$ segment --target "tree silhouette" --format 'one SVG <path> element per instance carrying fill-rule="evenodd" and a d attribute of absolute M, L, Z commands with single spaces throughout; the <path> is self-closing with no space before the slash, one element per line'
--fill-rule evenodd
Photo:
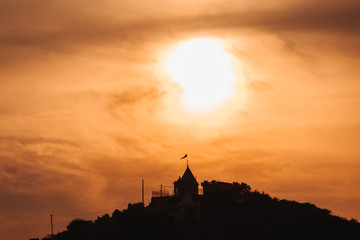
<path fill-rule="evenodd" d="M 100 216 L 94 221 L 75 219 L 67 226 L 67 230 L 53 236 L 57 240 L 90 240 L 107 239 L 111 240 L 124 239 L 171 239 L 175 240 L 196 239 L 231 239 L 235 236 L 242 240 L 273 239 L 311 240 L 320 239 L 360 239 L 360 225 L 356 219 L 348 220 L 337 216 L 331 215 L 331 211 L 327 209 L 322 209 L 310 203 L 301 203 L 294 201 L 280 200 L 258 190 L 252 191 L 249 185 L 243 183 L 234 185 L 234 194 L 224 197 L 211 195 L 207 197 L 204 195 L 199 198 L 201 209 L 201 218 L 189 216 L 182 218 L 172 211 L 159 211 L 150 206 L 146 207 L 141 203 L 129 204 L 127 209 L 121 211 L 117 209 L 111 215 L 107 214 Z M 42 240 L 51 240 L 50 235 Z"/>

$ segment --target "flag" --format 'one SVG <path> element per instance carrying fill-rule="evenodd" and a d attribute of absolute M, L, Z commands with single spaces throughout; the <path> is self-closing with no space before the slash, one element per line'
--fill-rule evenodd
<path fill-rule="evenodd" d="M 183 159 L 187 157 L 187 154 L 185 154 L 185 156 L 179 159 Z"/>

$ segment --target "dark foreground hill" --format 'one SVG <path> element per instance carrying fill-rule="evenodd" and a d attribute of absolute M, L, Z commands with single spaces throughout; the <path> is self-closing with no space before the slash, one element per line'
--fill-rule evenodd
<path fill-rule="evenodd" d="M 331 215 L 328 209 L 321 209 L 310 203 L 300 203 L 295 201 L 279 200 L 264 193 L 249 190 L 242 194 L 241 200 L 221 197 L 205 198 L 200 198 L 201 212 L 198 216 L 190 215 L 179 217 L 167 211 L 154 211 L 153 206 L 145 207 L 141 203 L 129 204 L 128 208 L 122 211 L 116 210 L 110 216 L 106 214 L 94 221 L 75 219 L 67 226 L 67 230 L 57 234 L 52 238 L 59 240 L 95 240 L 146 239 L 172 239 L 176 240 L 193 239 L 249 239 L 253 240 L 262 239 L 299 239 L 303 240 L 310 239 L 360 239 L 360 225 L 355 219 L 349 220 Z M 52 239 L 50 237 L 46 237 L 42 240 Z"/>

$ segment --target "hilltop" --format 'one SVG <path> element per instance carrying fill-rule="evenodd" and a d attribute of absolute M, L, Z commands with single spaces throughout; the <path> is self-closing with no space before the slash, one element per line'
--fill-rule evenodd
<path fill-rule="evenodd" d="M 252 190 L 248 184 L 235 182 L 231 183 L 219 182 L 214 180 L 210 182 L 206 181 L 202 182 L 203 194 L 199 194 L 198 183 L 188 166 L 183 175 L 174 182 L 174 193 L 172 194 L 162 189 L 158 192 L 154 192 L 149 206 L 145 207 L 143 203 L 129 204 L 127 209 L 114 211 L 111 216 L 107 213 L 93 221 L 89 220 L 75 219 L 67 226 L 67 230 L 52 236 L 46 237 L 42 240 L 91 240 L 146 239 L 172 239 L 177 240 L 194 239 L 230 239 L 235 238 L 248 240 L 283 239 L 360 239 L 360 223 L 354 219 L 348 220 L 341 217 L 332 215 L 330 210 L 319 208 L 313 204 L 272 198 L 266 193 Z"/>
<path fill-rule="evenodd" d="M 201 217 L 188 216 L 182 219 L 178 219 L 165 211 L 155 212 L 151 210 L 151 205 L 145 208 L 142 203 L 131 204 L 123 211 L 115 210 L 111 216 L 107 214 L 92 221 L 75 219 L 67 226 L 67 230 L 55 235 L 54 239 L 62 240 L 125 239 L 229 239 L 235 236 L 240 239 L 356 239 L 360 239 L 360 224 L 355 220 L 347 220 L 341 217 L 331 215 L 330 210 L 318 208 L 313 204 L 271 198 L 268 194 L 255 191 L 249 191 L 244 194 L 241 202 L 222 198 L 212 199 L 202 198 L 201 203 L 203 207 Z M 46 237 L 42 240 L 50 240 L 50 237 Z"/>

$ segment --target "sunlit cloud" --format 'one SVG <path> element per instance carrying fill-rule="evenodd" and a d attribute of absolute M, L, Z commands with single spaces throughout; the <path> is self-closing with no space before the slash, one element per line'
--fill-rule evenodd
<path fill-rule="evenodd" d="M 360 142 L 359 105 L 360 88 L 359 81 L 359 1 L 316 1 L 305 3 L 301 1 L 263 1 L 194 1 L 190 3 L 179 1 L 60 1 L 0 1 L 0 134 L 0 176 L 1 222 L 0 235 L 7 239 L 21 239 L 46 235 L 49 229 L 47 223 L 50 212 L 54 214 L 56 231 L 64 230 L 69 221 L 77 217 L 71 214 L 93 212 L 99 210 L 126 207 L 127 203 L 139 201 L 141 179 L 145 179 L 146 199 L 150 199 L 152 190 L 157 189 L 160 184 L 171 184 L 183 171 L 185 163 L 177 159 L 188 152 L 191 169 L 199 180 L 245 181 L 255 189 L 263 190 L 272 196 L 310 202 L 331 210 L 340 216 L 359 218 L 360 210 L 355 204 L 359 199 L 360 177 L 356 171 L 360 154 L 358 147 Z M 185 110 L 178 104 L 185 90 L 189 92 L 193 103 L 192 87 L 178 79 L 173 81 L 166 71 L 166 60 L 174 49 L 190 39 L 215 38 L 231 59 L 233 72 L 228 72 L 228 86 L 214 84 L 206 99 L 221 100 L 215 111 L 201 116 Z M 175 59 L 170 65 L 176 76 L 183 73 L 182 63 Z M 222 52 L 218 57 L 221 64 L 230 60 Z M 215 73 L 208 71 L 199 77 L 212 78 Z M 208 51 L 195 46 L 193 51 Z M 97 218 L 95 214 L 83 218 Z M 202 82 L 197 88 L 203 89 Z M 15 234 L 20 227 L 23 231 Z"/>

